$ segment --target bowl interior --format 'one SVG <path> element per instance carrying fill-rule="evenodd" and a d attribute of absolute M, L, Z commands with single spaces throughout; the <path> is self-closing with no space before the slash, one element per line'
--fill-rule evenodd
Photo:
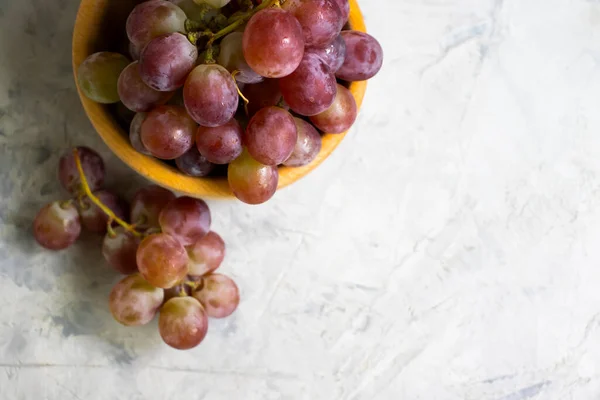
<path fill-rule="evenodd" d="M 86 113 L 95 129 L 107 145 L 120 159 L 145 178 L 159 185 L 189 196 L 218 198 L 233 197 L 225 177 L 219 176 L 203 178 L 186 177 L 173 166 L 160 160 L 138 153 L 129 143 L 128 134 L 118 122 L 114 106 L 101 105 L 85 97 L 77 85 L 79 94 Z M 82 0 L 78 12 L 73 35 L 72 54 L 73 69 L 75 76 L 78 66 L 90 55 L 99 51 L 114 51 L 123 53 L 127 51 L 127 38 L 125 32 L 125 23 L 128 15 L 135 5 L 143 1 L 137 0 Z M 279 190 L 302 178 L 327 158 L 343 139 L 347 133 L 341 134 L 325 134 L 321 151 L 315 160 L 309 165 L 297 168 L 280 167 Z M 350 0 L 351 10 L 349 24 L 350 29 L 365 31 L 365 24 L 356 0 Z M 348 85 L 360 109 L 366 88 L 366 82 L 354 82 Z"/>

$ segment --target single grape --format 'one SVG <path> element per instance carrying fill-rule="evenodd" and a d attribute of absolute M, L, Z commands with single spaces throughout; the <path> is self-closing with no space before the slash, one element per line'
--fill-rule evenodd
<path fill-rule="evenodd" d="M 350 5 L 349 0 L 334 0 L 337 4 L 341 12 L 343 24 L 345 25 L 348 21 L 350 13 Z"/>
<path fill-rule="evenodd" d="M 141 127 L 148 113 L 141 113 L 136 113 L 130 125 L 129 137 L 132 147 L 137 151 L 142 154 L 151 155 L 151 154 L 141 141 Z"/>
<path fill-rule="evenodd" d="M 243 55 L 249 66 L 260 75 L 270 78 L 280 78 L 291 74 L 299 65 L 303 57 L 305 44 L 301 25 L 293 15 L 285 10 L 274 8 L 267 8 L 256 13 L 249 21 L 243 35 Z"/>
<path fill-rule="evenodd" d="M 279 80 L 279 84 L 283 97 L 292 110 L 299 114 L 307 116 L 314 115 L 324 111 L 333 103 L 336 92 L 336 81 L 335 76 L 324 61 L 318 55 L 311 53 L 306 53 L 299 67 L 291 74 Z"/>
<path fill-rule="evenodd" d="M 343 64 L 345 59 L 346 53 L 346 45 L 344 40 L 341 35 L 338 35 L 332 42 L 325 46 L 321 47 L 313 47 L 306 50 L 306 52 L 315 54 L 321 58 L 327 65 L 334 74 Z"/>
<path fill-rule="evenodd" d="M 139 63 L 139 71 L 141 78 L 146 85 L 158 91 L 173 91 L 183 86 L 188 75 L 195 65 L 198 55 L 198 50 L 185 36 L 179 33 L 172 33 L 166 35 L 160 36 L 154 39 L 142 50 Z"/>
<path fill-rule="evenodd" d="M 120 54 L 111 52 L 100 52 L 93 54 L 86 58 L 78 68 L 77 74 L 78 84 L 84 95 L 93 101 L 104 104 L 109 104 L 119 102 L 119 97 L 117 83 L 120 75 L 130 62 L 126 57 Z"/>
<path fill-rule="evenodd" d="M 192 120 L 183 107 L 168 105 L 163 105 L 155 108 L 149 112 L 142 124 L 140 137 L 143 144 L 152 155 L 160 159 L 169 160 L 175 159 L 186 153 L 193 145 L 194 141 L 194 137 L 197 127 L 196 123 Z"/>
<path fill-rule="evenodd" d="M 109 265 L 122 274 L 128 275 L 138 271 L 136 257 L 136 255 L 140 240 L 130 232 L 126 230 L 121 226 L 117 226 L 113 231 L 106 234 L 103 241 L 102 249 L 102 253 Z"/>
<path fill-rule="evenodd" d="M 297 132 L 293 117 L 288 111 L 278 107 L 268 107 L 262 109 L 252 117 L 244 134 L 243 138 L 244 144 L 254 159 L 262 164 L 275 166 L 284 162 L 291 154 L 297 141 Z"/>
<path fill-rule="evenodd" d="M 171 0 L 169 1 L 176 5 L 184 11 L 188 19 L 199 22 L 207 22 L 216 15 L 216 10 L 207 12 L 203 6 L 205 6 L 196 3 L 192 0 Z"/>
<path fill-rule="evenodd" d="M 175 160 L 178 169 L 188 176 L 197 177 L 204 177 L 209 175 L 215 169 L 215 165 L 209 161 L 201 154 L 196 147 L 192 147 L 189 151 Z"/>
<path fill-rule="evenodd" d="M 42 246 L 51 250 L 61 250 L 66 248 L 73 244 L 79 236 L 81 231 L 81 224 L 79 215 L 75 206 L 70 203 L 63 203 L 56 201 L 43 207 L 38 213 L 33 224 L 33 231 L 36 241 Z"/>
<path fill-rule="evenodd" d="M 332 105 L 325 111 L 317 115 L 310 117 L 311 122 L 319 129 L 327 133 L 342 133 L 348 130 L 355 122 L 357 115 L 357 108 L 355 100 L 350 91 L 346 88 L 338 84 L 336 97 Z"/>
<path fill-rule="evenodd" d="M 198 65 L 189 75 L 185 83 L 184 90 L 184 100 L 186 108 L 189 114 L 198 124 L 208 127 L 213 127 L 220 126 L 228 122 L 234 115 L 237 109 L 239 100 L 235 82 L 230 73 L 222 66 L 216 64 Z"/>
<path fill-rule="evenodd" d="M 199 126 L 196 135 L 196 146 L 199 151 L 206 159 L 215 164 L 228 164 L 239 156 L 243 150 L 242 141 L 242 136 L 243 132 L 241 127 L 236 119 L 232 119 L 224 125 L 217 127 L 207 127 Z"/>
<path fill-rule="evenodd" d="M 214 8 L 221 8 L 230 3 L 230 0 L 194 0 L 196 4 L 207 4 L 213 7 Z"/>
<path fill-rule="evenodd" d="M 138 326 L 147 324 L 152 320 L 158 311 L 163 301 L 164 295 L 162 289 L 156 288 L 144 280 L 145 279 L 138 273 L 125 277 L 114 286 L 109 296 L 109 308 L 115 320 L 124 325 L 129 326 Z"/>
<path fill-rule="evenodd" d="M 135 194 L 131 203 L 131 211 L 130 220 L 136 227 L 141 229 L 158 228 L 160 223 L 158 221 L 160 213 L 165 206 L 176 197 L 171 191 L 156 185 L 151 185 L 140 189 Z"/>
<path fill-rule="evenodd" d="M 208 318 L 206 312 L 198 300 L 192 297 L 173 297 L 163 305 L 160 311 L 158 324 L 160 336 L 166 344 L 176 349 L 185 350 L 193 348 L 199 345 L 205 337 L 208 329 Z"/>
<path fill-rule="evenodd" d="M 107 226 L 109 218 L 105 213 L 87 197 L 82 198 L 78 207 L 79 212 L 81 219 L 81 223 L 84 229 L 91 232 L 101 234 L 105 234 L 107 230 Z M 129 206 L 124 200 L 113 193 L 106 190 L 99 190 L 92 193 L 118 217 L 123 220 L 126 220 L 129 213 Z"/>
<path fill-rule="evenodd" d="M 346 45 L 346 54 L 344 63 L 336 73 L 337 78 L 347 81 L 361 81 L 370 79 L 380 71 L 383 63 L 383 49 L 377 40 L 369 34 L 357 31 L 344 31 L 341 33 Z"/>
<path fill-rule="evenodd" d="M 278 168 L 275 166 L 268 166 L 260 163 L 253 158 L 247 150 L 244 150 L 242 154 L 228 166 L 228 183 L 234 195 L 240 200 L 248 204 L 260 204 L 265 202 L 272 198 L 276 191 L 279 178 Z"/>
<path fill-rule="evenodd" d="M 153 89 L 144 83 L 139 74 L 139 64 L 137 61 L 132 63 L 124 69 L 119 78 L 118 83 L 118 88 L 119 96 L 124 105 L 131 110 L 137 112 L 149 111 L 154 106 L 166 103 L 172 96 L 174 92 L 161 92 Z"/>
<path fill-rule="evenodd" d="M 243 90 L 243 94 L 249 101 L 247 108 L 249 116 L 252 116 L 258 112 L 261 108 L 277 105 L 282 99 L 282 95 L 279 86 L 279 81 L 276 79 L 266 79 L 262 82 L 257 84 L 246 85 Z"/>
<path fill-rule="evenodd" d="M 238 307 L 240 298 L 238 287 L 232 279 L 222 274 L 212 274 L 203 277 L 201 285 L 197 290 L 193 292 L 193 297 L 197 299 L 204 307 L 208 316 L 214 318 L 225 318 L 232 314 Z"/>
<path fill-rule="evenodd" d="M 318 155 L 322 146 L 322 138 L 315 128 L 310 123 L 298 118 L 294 118 L 298 135 L 298 139 L 291 155 L 283 164 L 290 167 L 299 167 L 310 164 Z"/>
<path fill-rule="evenodd" d="M 89 186 L 92 191 L 100 189 L 104 183 L 105 175 L 105 167 L 102 157 L 95 151 L 87 147 L 80 146 L 75 149 L 77 149 L 81 163 L 82 168 Z M 59 164 L 59 179 L 63 187 L 71 194 L 75 196 L 79 194 L 81 190 L 81 181 L 74 157 L 73 150 L 69 149 L 60 159 Z"/>
<path fill-rule="evenodd" d="M 221 265 L 225 255 L 225 243 L 220 235 L 211 230 L 207 235 L 195 242 L 193 245 L 186 247 L 189 259 L 188 266 L 188 274 L 194 276 L 201 276 L 214 271 Z"/>
<path fill-rule="evenodd" d="M 182 196 L 171 201 L 164 207 L 159 216 L 159 223 L 163 232 L 178 240 L 182 245 L 187 246 L 193 244 L 204 236 L 209 232 L 211 223 L 211 215 L 208 206 L 203 200 Z"/>
<path fill-rule="evenodd" d="M 188 257 L 184 247 L 177 239 L 165 233 L 158 233 L 146 237 L 140 244 L 137 251 L 136 258 L 138 268 L 144 278 L 155 287 L 159 287 L 164 289 L 172 287 L 184 280 L 187 274 L 187 269 Z"/>
<path fill-rule="evenodd" d="M 130 14 L 126 23 L 126 29 L 129 40 L 137 47 L 141 49 L 145 47 L 151 40 L 162 35 L 177 32 L 186 33 L 185 26 L 185 22 L 187 18 L 183 10 L 178 7 L 174 4 L 167 1 L 159 0 L 150 0 L 142 3 L 136 6 Z"/>
<path fill-rule="evenodd" d="M 252 84 L 260 82 L 265 79 L 251 69 L 244 58 L 242 40 L 243 42 L 243 32 L 233 32 L 228 35 L 221 41 L 218 59 L 218 63 L 227 69 L 232 74 L 235 70 L 240 72 L 234 77 L 238 82 Z"/>
<path fill-rule="evenodd" d="M 299 22 L 302 27 L 306 46 L 324 46 L 331 42 L 340 32 L 345 23 L 340 9 L 334 0 L 304 0 L 300 2 L 287 2 L 283 4 L 282 8 L 291 12 Z"/>

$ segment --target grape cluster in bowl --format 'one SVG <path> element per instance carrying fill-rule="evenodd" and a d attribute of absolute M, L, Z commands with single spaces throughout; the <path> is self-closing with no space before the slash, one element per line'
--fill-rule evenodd
<path fill-rule="evenodd" d="M 103 104 L 119 103 L 135 114 L 129 126 L 130 143 L 137 151 L 175 166 L 185 175 L 199 177 L 226 175 L 231 193 L 247 204 L 260 204 L 270 199 L 278 188 L 280 166 L 301 167 L 312 163 L 321 151 L 322 135 L 343 133 L 351 127 L 357 117 L 357 105 L 348 87 L 350 82 L 368 80 L 382 67 L 383 51 L 377 40 L 363 32 L 346 30 L 350 7 L 349 0 L 150 0 L 138 4 L 129 15 L 126 25 L 129 57 L 115 52 L 95 52 L 78 66 L 77 77 L 80 91 L 90 99 Z"/>
<path fill-rule="evenodd" d="M 102 253 L 108 264 L 116 271 L 126 276 L 114 286 L 109 296 L 109 308 L 116 321 L 127 326 L 147 325 L 158 314 L 159 333 L 165 343 L 174 348 L 182 350 L 190 349 L 200 344 L 207 334 L 208 318 L 226 318 L 235 311 L 240 301 L 239 289 L 232 279 L 215 271 L 220 267 L 225 255 L 225 244 L 220 235 L 210 229 L 212 220 L 209 208 L 203 200 L 183 196 L 177 197 L 167 189 L 153 185 L 140 189 L 129 203 L 114 193 L 103 188 L 106 167 L 99 154 L 89 148 L 80 146 L 61 157 L 59 165 L 59 180 L 70 195 L 70 199 L 50 203 L 39 211 L 33 223 L 33 234 L 37 242 L 46 249 L 58 251 L 68 248 L 76 242 L 83 229 L 103 235 Z"/>

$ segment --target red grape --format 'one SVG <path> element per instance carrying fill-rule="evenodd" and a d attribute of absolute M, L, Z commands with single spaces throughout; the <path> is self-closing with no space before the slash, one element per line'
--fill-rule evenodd
<path fill-rule="evenodd" d="M 305 51 L 316 54 L 324 61 L 333 73 L 339 70 L 339 69 L 343 64 L 345 59 L 346 53 L 346 45 L 344 40 L 341 35 L 338 35 L 332 42 L 325 46 L 321 47 L 316 47 L 310 48 Z"/>
<path fill-rule="evenodd" d="M 79 236 L 81 231 L 81 227 L 80 218 L 76 207 L 70 203 L 63 203 L 56 201 L 43 207 L 38 213 L 33 224 L 33 231 L 36 241 L 42 246 L 51 250 L 61 250 L 66 248 L 73 244 Z"/>
<path fill-rule="evenodd" d="M 189 75 L 185 83 L 184 90 L 184 100 L 187 110 L 190 115 L 198 124 L 208 127 L 213 127 L 220 126 L 228 122 L 234 115 L 237 109 L 239 100 L 235 82 L 230 73 L 222 66 L 216 64 L 198 65 Z"/>
<path fill-rule="evenodd" d="M 224 125 L 217 127 L 207 127 L 199 126 L 196 135 L 196 145 L 199 152 L 211 162 L 217 164 L 228 164 L 240 155 L 243 149 L 242 144 L 242 136 L 243 132 L 241 127 L 236 119 L 232 119 Z"/>
<path fill-rule="evenodd" d="M 347 81 L 357 81 L 368 80 L 377 74 L 382 67 L 383 59 L 383 51 L 381 46 L 375 38 L 366 33 L 355 31 L 343 31 L 341 34 L 346 44 L 346 55 L 344 63 L 336 73 L 337 78 Z"/>
<path fill-rule="evenodd" d="M 197 148 L 193 146 L 189 151 L 175 160 L 178 169 L 188 176 L 197 177 L 202 177 L 207 176 L 215 169 L 215 165 L 209 161 L 199 152 Z"/>
<path fill-rule="evenodd" d="M 159 214 L 166 205 L 176 197 L 171 191 L 156 185 L 151 185 L 138 190 L 135 194 L 131 203 L 131 215 L 130 220 L 138 228 L 142 229 L 155 228 L 159 228 Z"/>
<path fill-rule="evenodd" d="M 198 300 L 192 297 L 173 297 L 163 305 L 160 311 L 158 324 L 160 336 L 166 344 L 176 349 L 185 350 L 193 348 L 199 345 L 205 337 L 208 329 L 208 318 L 206 312 Z"/>
<path fill-rule="evenodd" d="M 130 62 L 126 57 L 118 53 L 108 52 L 99 52 L 91 55 L 84 60 L 78 68 L 77 73 L 77 79 L 80 90 L 88 98 L 96 102 L 104 104 L 111 104 L 119 101 L 119 96 L 117 88 L 117 84 L 119 76 L 123 70 Z"/>
<path fill-rule="evenodd" d="M 197 124 L 192 120 L 183 107 L 170 105 L 163 105 L 155 108 L 148 114 L 141 127 L 141 139 L 143 144 L 152 155 L 160 159 L 168 160 L 175 159 L 186 153 L 193 145 Z"/>
<path fill-rule="evenodd" d="M 105 173 L 105 168 L 103 160 L 99 154 L 93 150 L 87 147 L 79 146 L 77 148 L 83 171 L 90 189 L 93 191 L 100 189 L 104 183 Z M 81 181 L 72 150 L 70 149 L 62 156 L 59 162 L 59 178 L 63 187 L 73 195 L 78 195 L 81 190 Z"/>
<path fill-rule="evenodd" d="M 126 23 L 126 29 L 128 37 L 133 44 L 140 49 L 146 46 L 152 39 L 165 34 L 176 32 L 185 33 L 185 27 L 186 15 L 179 7 L 169 2 L 161 0 L 150 0 L 142 3 L 136 6 L 130 14 Z"/>
<path fill-rule="evenodd" d="M 318 128 L 324 132 L 329 133 L 342 133 L 348 130 L 352 126 L 356 119 L 357 115 L 357 108 L 355 100 L 350 91 L 346 88 L 338 84 L 337 87 L 337 93 L 333 104 L 325 111 L 317 115 L 310 117 L 311 122 Z"/>
<path fill-rule="evenodd" d="M 243 90 L 244 96 L 249 100 L 248 109 L 249 116 L 252 116 L 262 108 L 277 105 L 282 99 L 282 95 L 279 86 L 279 81 L 276 79 L 266 79 L 262 83 L 246 85 Z"/>
<path fill-rule="evenodd" d="M 290 13 L 284 10 L 275 8 L 269 8 L 260 11 L 253 16 L 248 23 L 243 35 L 243 51 L 245 59 L 250 67 L 260 75 L 270 78 L 279 78 L 289 75 L 297 68 L 304 54 L 304 41 L 302 27 L 296 18 Z"/>
<path fill-rule="evenodd" d="M 119 226 L 113 229 L 114 234 L 108 233 L 105 235 L 102 248 L 102 253 L 109 265 L 119 272 L 128 275 L 138 271 L 136 258 L 136 254 L 140 241 L 140 239 L 135 236 L 130 232 L 126 231 L 123 227 Z"/>
<path fill-rule="evenodd" d="M 146 237 L 140 244 L 137 251 L 136 259 L 139 270 L 144 278 L 153 286 L 165 289 L 170 288 L 181 282 L 187 276 L 187 269 L 188 257 L 185 249 L 179 241 L 166 233 L 158 233 Z"/>
<path fill-rule="evenodd" d="M 268 107 L 262 109 L 252 117 L 244 134 L 243 140 L 249 152 L 256 161 L 266 165 L 278 165 L 282 163 L 291 155 L 297 140 L 296 126 L 293 118 L 289 112 L 279 107 Z"/>
<path fill-rule="evenodd" d="M 222 274 L 212 274 L 202 278 L 201 286 L 193 293 L 193 297 L 197 299 L 204 307 L 208 316 L 215 318 L 224 318 L 232 314 L 238 306 L 240 298 L 238 287 L 232 279 Z"/>
<path fill-rule="evenodd" d="M 81 201 L 78 208 L 80 214 L 82 227 L 91 232 L 103 234 L 107 231 L 107 225 L 110 218 L 86 196 Z M 115 215 L 123 220 L 127 219 L 128 213 L 129 215 L 128 205 L 125 201 L 113 193 L 106 190 L 100 190 L 93 193 L 101 202 L 103 204 L 113 211 Z"/>
<path fill-rule="evenodd" d="M 173 91 L 184 85 L 186 78 L 196 64 L 198 53 L 196 46 L 191 43 L 186 36 L 179 33 L 173 33 L 161 36 L 152 40 L 142 51 L 139 63 L 139 70 L 141 78 L 148 86 L 158 91 Z"/>
<path fill-rule="evenodd" d="M 299 2 L 293 1 L 289 1 L 283 4 L 282 8 L 291 12 L 300 23 L 302 27 L 306 46 L 324 46 L 331 42 L 340 32 L 345 22 L 343 18 L 341 10 L 334 0 L 304 0 Z"/>
<path fill-rule="evenodd" d="M 253 158 L 245 149 L 242 154 L 228 166 L 228 182 L 231 189 L 235 196 L 240 200 L 249 204 L 260 204 L 269 200 L 275 193 L 277 188 L 279 177 L 278 168 L 275 166 L 268 166 L 260 163 Z"/>
<path fill-rule="evenodd" d="M 141 141 L 141 127 L 148 113 L 136 113 L 130 125 L 129 137 L 131 145 L 134 149 L 142 154 L 151 155 L 151 154 Z"/>
<path fill-rule="evenodd" d="M 243 38 L 243 32 L 233 32 L 225 37 L 221 42 L 220 46 L 220 50 L 218 58 L 218 63 L 224 67 L 230 72 L 239 71 L 235 78 L 238 82 L 251 84 L 261 82 L 264 78 L 251 69 L 244 58 L 242 42 Z"/>
<path fill-rule="evenodd" d="M 131 110 L 136 112 L 149 111 L 154 106 L 166 103 L 172 96 L 173 92 L 161 92 L 153 89 L 144 83 L 139 74 L 139 64 L 137 61 L 132 63 L 124 69 L 119 78 L 118 85 L 119 97 L 124 105 Z"/>
<path fill-rule="evenodd" d="M 109 304 L 110 310 L 115 320 L 124 325 L 129 326 L 138 326 L 147 324 L 153 319 L 162 304 L 164 296 L 162 289 L 156 288 L 146 282 L 140 274 L 134 274 L 124 278 L 114 286 L 109 296 Z"/>
<path fill-rule="evenodd" d="M 325 110 L 333 103 L 336 92 L 336 81 L 335 76 L 324 61 L 318 55 L 307 52 L 299 66 L 293 73 L 283 78 L 279 81 L 281 91 L 286 102 L 292 110 L 299 114 L 307 116 L 315 115 Z"/>
<path fill-rule="evenodd" d="M 188 268 L 188 274 L 194 276 L 202 276 L 217 269 L 221 264 L 225 255 L 225 244 L 221 236 L 211 230 L 207 235 L 197 241 L 192 245 L 186 248 L 189 257 Z"/>
<path fill-rule="evenodd" d="M 345 24 L 348 22 L 350 11 L 350 7 L 349 0 L 334 0 L 337 4 L 340 10 L 341 11 L 343 24 Z"/>
<path fill-rule="evenodd" d="M 193 244 L 204 236 L 209 232 L 211 223 L 211 215 L 208 206 L 203 200 L 182 196 L 171 201 L 164 207 L 159 216 L 159 223 L 163 232 L 178 240 L 182 245 L 187 246 Z"/>
<path fill-rule="evenodd" d="M 310 123 L 298 118 L 294 118 L 298 135 L 298 139 L 291 155 L 283 164 L 290 167 L 300 167 L 311 163 L 316 158 L 320 151 L 322 146 L 322 138 L 315 128 Z"/>

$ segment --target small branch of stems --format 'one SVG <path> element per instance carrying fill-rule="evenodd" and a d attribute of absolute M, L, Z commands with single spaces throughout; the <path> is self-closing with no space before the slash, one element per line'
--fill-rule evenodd
<path fill-rule="evenodd" d="M 219 39 L 234 31 L 248 21 L 253 15 L 262 10 L 272 6 L 279 5 L 280 0 L 265 0 L 258 6 L 239 16 L 235 21 L 224 28 L 213 34 L 206 44 L 207 49 L 211 48 L 214 42 Z M 187 25 L 191 28 L 195 25 L 191 23 Z"/>
<path fill-rule="evenodd" d="M 73 152 L 75 163 L 80 177 L 81 185 L 85 195 L 109 217 L 109 221 L 114 221 L 120 225 L 125 229 L 134 235 L 140 237 L 142 236 L 142 233 L 138 232 L 134 227 L 121 219 L 108 207 L 101 202 L 92 192 L 87 181 L 81 162 L 81 160 L 77 149 L 74 149 Z"/>

